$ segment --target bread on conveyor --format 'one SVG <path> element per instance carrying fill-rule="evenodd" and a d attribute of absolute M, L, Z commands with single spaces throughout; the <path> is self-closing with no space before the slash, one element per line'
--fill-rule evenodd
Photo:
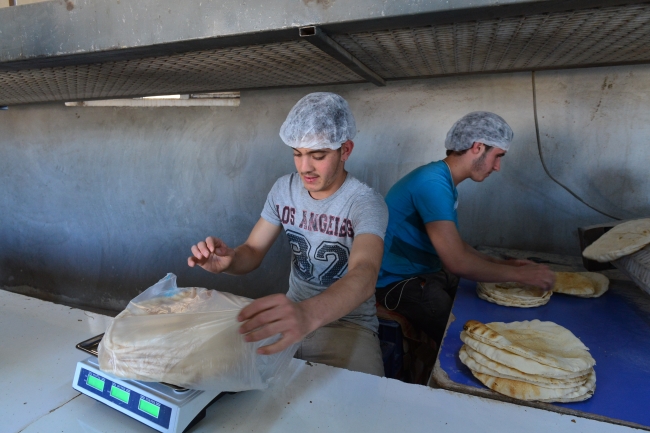
<path fill-rule="evenodd" d="M 605 276 L 601 274 L 593 272 L 556 272 L 556 281 L 552 289 L 553 293 L 559 293 L 586 298 L 593 297 L 599 297 L 607 291 L 609 286 L 609 279 Z"/>
<path fill-rule="evenodd" d="M 497 392 L 517 399 L 550 402 L 566 402 L 587 400 L 594 393 L 596 381 L 594 369 L 595 361 L 588 352 L 588 348 L 567 329 L 552 322 L 543 322 L 538 320 L 506 323 L 498 322 L 484 324 L 470 319 L 465 325 L 460 339 L 465 343 L 460 349 L 459 358 L 471 371 L 473 375 L 487 387 Z"/>
<path fill-rule="evenodd" d="M 563 388 L 552 385 L 546 386 L 535 385 L 521 381 L 492 376 L 485 374 L 472 371 L 472 374 L 486 386 L 492 390 L 511 397 L 523 400 L 531 400 L 547 402 L 556 402 L 583 401 L 591 397 L 594 393 L 596 381 L 595 373 L 593 369 L 584 383 L 572 388 Z"/>
<path fill-rule="evenodd" d="M 609 262 L 636 252 L 640 250 L 650 243 L 650 218 L 629 221 L 617 225 L 605 233 L 583 251 L 583 257 L 600 262 Z"/>
<path fill-rule="evenodd" d="M 564 385 L 564 387 L 571 387 L 584 382 L 589 374 L 590 370 L 586 373 L 582 372 L 570 373 L 558 368 L 553 374 L 558 377 L 549 377 L 536 374 L 530 374 L 516 369 L 492 360 L 476 351 L 466 344 L 461 349 L 459 354 L 461 361 L 471 369 L 471 370 L 495 376 L 518 380 L 543 386 L 550 385 Z"/>
<path fill-rule="evenodd" d="M 528 285 L 513 282 L 503 283 L 491 283 L 479 282 L 476 289 L 478 297 L 484 300 L 501 305 L 506 306 L 525 308 L 536 307 L 546 304 L 550 299 L 553 291 L 546 291 L 540 288 Z"/>

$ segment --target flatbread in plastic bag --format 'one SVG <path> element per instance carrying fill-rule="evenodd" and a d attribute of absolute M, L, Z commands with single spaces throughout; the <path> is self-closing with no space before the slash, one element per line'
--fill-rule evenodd
<path fill-rule="evenodd" d="M 254 343 L 245 342 L 238 330 L 241 325 L 236 318 L 242 308 L 253 300 L 231 294 L 203 288 L 177 288 L 174 273 L 167 276 L 132 300 L 107 329 L 98 349 L 100 369 L 121 378 L 153 382 L 163 382 L 190 389 L 230 391 L 234 392 L 255 389 L 264 389 L 289 363 L 297 348 L 295 344 L 275 355 L 258 355 L 256 349 L 279 340 L 279 335 Z"/>

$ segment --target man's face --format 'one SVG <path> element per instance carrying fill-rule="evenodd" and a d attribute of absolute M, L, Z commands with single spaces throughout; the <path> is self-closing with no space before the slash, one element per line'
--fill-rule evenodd
<path fill-rule="evenodd" d="M 341 148 L 336 150 L 326 149 L 313 149 L 299 148 L 293 149 L 294 161 L 297 170 L 305 187 L 314 199 L 322 199 L 331 195 L 341 186 L 345 179 L 344 161 L 347 160 L 352 149 L 352 141 L 347 141 Z"/>
<path fill-rule="evenodd" d="M 489 149 L 481 143 L 479 149 L 479 154 L 472 164 L 472 170 L 471 179 L 477 182 L 481 182 L 487 178 L 493 171 L 499 171 L 501 159 L 507 152 L 497 147 L 493 147 Z"/>

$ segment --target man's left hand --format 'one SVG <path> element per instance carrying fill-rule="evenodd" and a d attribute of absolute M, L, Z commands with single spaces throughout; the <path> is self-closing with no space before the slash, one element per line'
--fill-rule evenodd
<path fill-rule="evenodd" d="M 301 304 L 290 300 L 283 294 L 274 294 L 256 300 L 242 309 L 237 318 L 241 322 L 245 322 L 239 329 L 240 334 L 245 334 L 244 339 L 248 342 L 255 342 L 281 333 L 281 338 L 275 343 L 261 347 L 257 350 L 258 354 L 269 355 L 279 352 L 293 344 L 302 340 L 312 330 L 308 315 Z"/>

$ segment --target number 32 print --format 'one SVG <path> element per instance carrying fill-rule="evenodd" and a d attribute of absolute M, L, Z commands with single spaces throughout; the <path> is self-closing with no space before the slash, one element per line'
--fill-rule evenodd
<path fill-rule="evenodd" d="M 315 251 L 314 258 L 320 262 L 325 262 L 330 264 L 324 269 L 314 276 L 314 268 L 319 269 L 326 263 L 316 263 L 316 267 L 311 259 L 311 245 L 306 237 L 301 234 L 288 229 L 286 233 L 293 252 L 293 264 L 294 270 L 300 278 L 306 281 L 311 281 L 316 280 L 322 285 L 329 286 L 342 277 L 347 268 L 349 253 L 349 249 L 344 245 L 337 242 L 325 241 L 321 242 Z"/>

